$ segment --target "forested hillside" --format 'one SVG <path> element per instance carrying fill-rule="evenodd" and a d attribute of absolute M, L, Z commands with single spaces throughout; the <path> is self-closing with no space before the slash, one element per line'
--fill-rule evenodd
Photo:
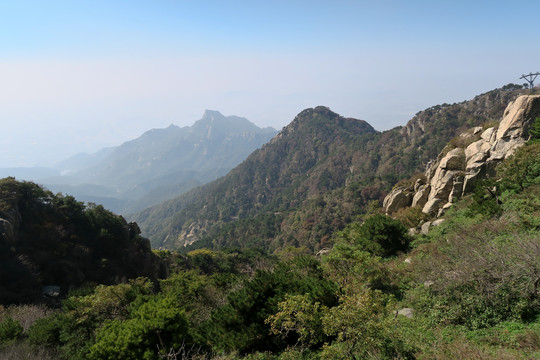
<path fill-rule="evenodd" d="M 303 112 L 276 138 L 224 178 L 208 186 L 222 186 L 223 194 L 203 197 L 208 203 L 190 216 L 206 215 L 209 211 L 226 225 L 192 245 L 235 246 L 218 249 L 203 248 L 187 251 L 150 250 L 148 241 L 140 236 L 136 223 L 130 223 L 99 206 L 81 203 L 69 196 L 55 195 L 37 185 L 8 178 L 0 180 L 0 286 L 0 359 L 208 359 L 219 360 L 436 359 L 540 359 L 540 119 L 528 115 L 538 114 L 538 97 L 530 97 L 528 113 L 515 108 L 514 123 L 484 123 L 482 135 L 502 128 L 501 136 L 519 136 L 522 141 L 496 163 L 483 179 L 478 178 L 472 191 L 457 199 L 429 229 L 413 235 L 408 228 L 431 219 L 417 207 L 404 207 L 388 217 L 378 201 L 363 199 L 365 188 L 358 187 L 358 212 L 345 223 L 329 200 L 338 201 L 356 178 L 354 169 L 345 171 L 344 187 L 332 182 L 341 168 L 361 153 L 349 150 L 378 144 L 380 150 L 408 132 L 403 128 L 379 134 L 364 121 L 343 118 L 323 106 Z M 314 255 L 314 246 L 299 246 L 312 229 L 304 226 L 306 203 L 325 210 L 330 221 L 343 221 L 325 227 L 324 217 L 313 219 L 313 229 L 325 229 L 324 248 Z M 291 215 L 301 226 L 288 229 L 291 240 L 276 245 Z M 272 218 L 264 217 L 270 209 L 283 209 L 271 215 L 282 218 L 279 231 L 271 232 Z M 512 93 L 495 92 L 482 95 L 484 100 L 508 96 Z M 248 182 L 258 185 L 263 196 L 256 197 Z M 382 186 L 391 181 L 381 175 L 372 177 Z M 454 137 L 437 158 L 457 145 Z M 400 154 L 383 152 L 382 163 Z M 244 199 L 224 207 L 222 200 Z M 325 179 L 322 173 L 332 168 L 335 174 Z M 403 179 L 402 183 L 414 183 L 414 177 Z M 256 165 L 258 160 L 280 159 Z M 272 187 L 281 191 L 263 193 Z M 442 107 L 460 109 L 458 104 Z"/>
<path fill-rule="evenodd" d="M 176 249 L 190 244 L 194 247 L 255 246 L 272 251 L 289 246 L 305 246 L 315 251 L 327 246 L 330 236 L 364 213 L 370 201 L 379 202 L 397 181 L 423 171 L 428 161 L 435 158 L 450 139 L 470 127 L 499 121 L 507 104 L 524 91 L 507 88 L 488 92 L 463 103 L 438 105 L 418 113 L 406 126 L 379 133 L 364 121 L 344 118 L 324 107 L 303 110 L 273 141 L 254 153 L 226 176 L 165 203 L 143 211 L 132 218 L 140 225 L 144 235 L 151 239 L 153 247 Z"/>
<path fill-rule="evenodd" d="M 377 208 L 330 236 L 331 249 L 315 257 L 305 248 L 288 247 L 273 255 L 264 254 L 260 249 L 196 250 L 183 254 L 162 251 L 156 252 L 167 265 L 171 276 L 156 283 L 142 278 L 111 286 L 102 286 L 71 294 L 57 310 L 33 306 L 8 307 L 0 309 L 0 356 L 4 359 L 211 359 L 219 360 L 352 359 L 427 359 L 433 360 L 474 359 L 486 360 L 533 359 L 540 357 L 540 245 L 540 122 L 539 118 L 531 129 L 531 140 L 498 166 L 495 176 L 478 185 L 474 193 L 461 199 L 445 215 L 445 221 L 426 235 L 410 236 L 401 222 L 381 214 Z M 497 198 L 487 192 L 497 183 Z"/>
<path fill-rule="evenodd" d="M 0 304 L 49 302 L 66 295 L 70 290 L 82 287 L 92 287 L 98 284 L 113 284 L 140 276 L 144 276 L 155 279 L 166 274 L 165 270 L 157 256 L 152 253 L 148 239 L 142 238 L 138 226 L 133 223 L 128 224 L 123 218 L 95 204 L 86 205 L 70 196 L 56 195 L 31 182 L 19 182 L 12 178 L 0 179 Z"/>

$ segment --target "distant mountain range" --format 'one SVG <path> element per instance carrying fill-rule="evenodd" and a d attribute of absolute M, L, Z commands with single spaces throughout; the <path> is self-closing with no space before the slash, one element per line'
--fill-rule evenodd
<path fill-rule="evenodd" d="M 225 116 L 217 111 L 207 110 L 201 119 L 191 126 L 179 127 L 171 124 L 168 128 L 150 130 L 138 138 L 124 143 L 117 147 L 105 148 L 93 154 L 79 154 L 58 163 L 52 168 L 0 169 L 0 177 L 10 176 L 39 182 L 52 191 L 70 194 L 83 201 L 98 203 L 113 211 L 125 214 L 143 209 L 179 195 L 188 190 L 224 175 L 246 158 L 249 154 L 271 139 L 278 132 L 272 128 L 260 128 L 243 117 Z"/>
<path fill-rule="evenodd" d="M 427 163 L 434 158 L 451 139 L 468 128 L 500 119 L 507 104 L 524 91 L 498 89 L 461 103 L 437 105 L 418 113 L 405 126 L 378 133 L 365 121 L 341 117 L 324 106 L 304 110 L 269 143 L 254 152 L 226 176 L 130 217 L 139 224 L 145 236 L 149 237 L 153 246 L 172 249 L 205 247 L 220 248 L 225 246 L 242 247 L 253 246 L 273 251 L 290 246 L 305 246 L 315 251 L 325 247 L 330 236 L 363 213 L 373 200 L 379 204 L 394 184 L 424 170 Z"/>

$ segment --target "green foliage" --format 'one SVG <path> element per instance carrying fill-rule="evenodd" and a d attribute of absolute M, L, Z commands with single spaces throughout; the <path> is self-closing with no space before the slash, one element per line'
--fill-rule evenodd
<path fill-rule="evenodd" d="M 184 263 L 181 268 L 188 269 L 196 269 L 202 273 L 208 275 L 229 273 L 227 274 L 240 274 L 246 269 L 255 266 L 256 263 L 263 263 L 271 258 L 261 249 L 254 248 L 234 249 L 225 249 L 222 251 L 214 251 L 204 248 L 195 250 L 189 252 L 179 261 Z"/>
<path fill-rule="evenodd" d="M 227 294 L 230 289 L 238 284 L 239 280 L 233 274 L 218 274 L 211 276 L 200 275 L 197 271 L 192 270 L 188 271 L 181 271 L 160 282 L 161 292 L 164 295 L 173 298 L 177 307 L 184 310 L 187 318 L 193 327 L 197 327 L 210 319 L 212 311 L 216 308 L 225 304 Z"/>
<path fill-rule="evenodd" d="M 514 90 L 523 89 L 523 85 L 516 84 L 512 83 L 508 83 L 510 84 L 505 85 L 500 89 L 508 91 Z"/>
<path fill-rule="evenodd" d="M 536 142 L 529 145 L 523 146 L 516 150 L 515 154 L 501 163 L 497 169 L 497 173 L 502 179 L 503 186 L 507 189 L 522 191 L 527 187 L 536 182 L 540 176 L 540 142 Z"/>
<path fill-rule="evenodd" d="M 0 347 L 11 344 L 17 340 L 23 333 L 23 329 L 21 325 L 16 321 L 10 317 L 8 317 L 3 319 L 0 323 Z"/>
<path fill-rule="evenodd" d="M 534 330 L 530 330 L 527 325 L 515 323 L 502 323 L 501 326 L 496 326 L 489 329 L 475 330 L 471 331 L 461 326 L 448 326 L 441 329 L 430 329 L 408 322 L 409 332 L 413 331 L 418 345 L 415 358 L 420 359 L 451 360 L 455 359 L 504 360 L 524 360 L 535 359 L 540 355 L 539 348 L 534 346 L 534 339 L 538 337 Z"/>
<path fill-rule="evenodd" d="M 300 256 L 290 261 L 278 263 L 272 271 L 266 271 L 258 270 L 253 278 L 245 282 L 243 288 L 230 294 L 226 305 L 219 308 L 212 314 L 212 318 L 204 325 L 206 339 L 216 349 L 220 351 L 227 351 L 236 350 L 242 353 L 254 351 L 271 351 L 282 350 L 288 345 L 293 345 L 298 340 L 288 339 L 284 340 L 276 336 L 268 336 L 271 327 L 264 321 L 278 312 L 278 304 L 286 299 L 286 295 L 296 295 L 305 294 L 311 301 L 318 302 L 322 305 L 331 306 L 335 301 L 335 285 L 325 278 L 318 262 L 313 257 Z"/>
<path fill-rule="evenodd" d="M 507 320 L 520 320 L 529 321 L 540 313 L 540 305 L 537 280 L 540 276 L 538 237 L 538 229 L 532 233 L 528 230 L 517 233 L 504 217 L 495 223 L 489 220 L 455 229 L 429 246 L 423 247 L 425 253 L 415 265 L 415 271 L 421 282 L 429 282 L 429 289 L 422 286 L 408 293 L 409 300 L 435 324 L 455 324 L 464 325 L 472 329 L 490 327 Z"/>
<path fill-rule="evenodd" d="M 345 295 L 340 298 L 340 304 L 336 307 L 331 308 L 322 319 L 324 332 L 336 338 L 331 344 L 325 345 L 322 351 L 322 358 L 349 359 L 363 359 L 367 358 L 375 353 L 379 353 L 383 349 L 390 323 L 389 322 L 388 298 L 380 292 L 359 288 L 355 295 Z"/>
<path fill-rule="evenodd" d="M 500 193 L 501 195 L 500 187 L 498 187 L 493 179 L 486 179 L 476 182 L 472 196 L 473 202 L 469 208 L 469 212 L 471 215 L 476 214 L 480 214 L 489 218 L 490 217 L 502 214 L 502 203 L 499 199 Z"/>
<path fill-rule="evenodd" d="M 377 289 L 393 293 L 397 291 L 390 281 L 391 277 L 383 263 L 380 257 L 374 256 L 354 245 L 344 243 L 340 243 L 335 245 L 331 252 L 323 256 L 322 261 L 323 268 L 326 274 L 334 281 L 339 284 L 342 291 L 349 289 L 355 289 L 359 286 L 367 285 L 372 289 Z"/>
<path fill-rule="evenodd" d="M 129 319 L 123 321 L 115 319 L 107 322 L 97 332 L 95 342 L 90 349 L 88 359 L 155 359 L 158 351 L 158 345 L 166 353 L 169 348 L 178 349 L 183 345 L 192 343 L 189 333 L 189 325 L 184 311 L 176 307 L 174 299 L 167 297 L 153 298 L 136 309 Z"/>
<path fill-rule="evenodd" d="M 537 118 L 532 122 L 531 127 L 529 130 L 530 140 L 529 138 L 528 144 L 532 144 L 540 142 L 540 118 Z"/>
<path fill-rule="evenodd" d="M 393 218 L 397 219 L 407 227 L 412 228 L 416 227 L 423 222 L 427 221 L 429 219 L 429 215 L 423 213 L 421 207 L 406 207 L 398 210 L 392 214 Z"/>
<path fill-rule="evenodd" d="M 385 257 L 394 256 L 408 249 L 411 238 L 408 234 L 404 225 L 399 221 L 380 214 L 375 215 L 367 218 L 363 224 L 353 223 L 339 233 L 336 237 L 337 241 L 344 241 L 357 246 L 361 249 L 375 255 Z"/>
<path fill-rule="evenodd" d="M 62 290 L 99 283 L 111 284 L 127 278 L 135 278 L 142 275 L 155 278 L 159 275 L 159 259 L 153 255 L 143 239 L 137 236 L 136 227 L 128 223 L 121 217 L 95 204 L 85 205 L 70 196 L 56 195 L 31 182 L 19 182 L 12 178 L 0 179 L 0 218 L 4 219 L 7 229 L 4 241 L 0 241 L 0 303 L 10 303 L 38 301 L 41 297 L 40 289 L 44 285 L 57 284 Z"/>
<path fill-rule="evenodd" d="M 95 334 L 105 323 L 124 320 L 130 317 L 132 306 L 143 297 L 150 295 L 152 284 L 146 279 L 141 278 L 125 283 L 113 286 L 99 286 L 91 293 L 87 295 L 70 297 L 63 302 L 64 311 L 55 313 L 48 317 L 37 320 L 28 331 L 28 337 L 30 342 L 36 345 L 43 345 L 60 349 L 65 356 L 71 359 L 86 359 L 89 351 L 95 340 Z"/>
<path fill-rule="evenodd" d="M 40 345 L 52 348 L 61 346 L 62 342 L 60 340 L 62 330 L 66 324 L 65 323 L 69 321 L 69 318 L 62 314 L 58 313 L 47 317 L 39 319 L 30 327 L 27 333 L 29 341 L 34 345 Z"/>
<path fill-rule="evenodd" d="M 265 323 L 269 324 L 271 333 L 279 336 L 286 340 L 292 333 L 296 336 L 301 349 L 312 346 L 322 342 L 324 335 L 322 329 L 322 314 L 328 309 L 318 302 L 314 302 L 306 295 L 287 295 L 285 300 L 278 304 L 278 312 L 265 320 Z"/>

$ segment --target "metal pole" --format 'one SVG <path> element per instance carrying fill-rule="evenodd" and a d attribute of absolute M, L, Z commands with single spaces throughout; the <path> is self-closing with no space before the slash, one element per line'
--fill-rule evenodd
<path fill-rule="evenodd" d="M 531 91 L 534 91 L 534 82 L 535 80 L 540 74 L 539 72 L 535 73 L 531 73 L 527 75 L 523 75 L 519 78 L 522 79 L 524 79 L 529 83 Z"/>

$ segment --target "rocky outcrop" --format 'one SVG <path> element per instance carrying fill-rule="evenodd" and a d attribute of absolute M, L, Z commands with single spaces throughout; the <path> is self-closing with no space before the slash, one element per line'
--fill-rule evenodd
<path fill-rule="evenodd" d="M 421 184 L 415 192 L 412 202 L 411 206 L 413 207 L 420 206 L 422 207 L 427 203 L 431 188 L 430 186 L 431 185 Z"/>
<path fill-rule="evenodd" d="M 535 118 L 540 116 L 540 108 L 539 104 L 540 100 L 540 95 L 536 95 L 534 96 L 520 96 L 516 101 L 512 103 L 506 108 L 503 119 L 500 124 L 496 136 L 497 140 L 521 138 L 524 134 L 528 134 L 532 122 Z"/>
<path fill-rule="evenodd" d="M 422 211 L 425 213 L 434 214 L 443 206 L 455 197 L 456 192 L 460 190 L 459 186 L 462 184 L 461 180 L 463 176 L 463 172 L 465 165 L 465 156 L 463 148 L 455 148 L 448 152 L 429 172 L 434 175 L 428 177 L 429 181 L 430 191 L 427 196 L 427 200 Z"/>
<path fill-rule="evenodd" d="M 388 213 L 392 213 L 401 208 L 405 207 L 410 206 L 413 199 L 413 193 L 409 190 L 401 188 L 396 188 L 391 191 L 389 195 L 386 196 L 383 203 L 383 207 L 385 208 Z"/>
<path fill-rule="evenodd" d="M 423 212 L 438 217 L 456 201 L 472 189 L 477 179 L 493 174 L 497 164 L 513 154 L 517 148 L 521 146 L 527 141 L 529 129 L 535 118 L 540 117 L 540 95 L 522 95 L 508 105 L 498 128 L 492 127 L 486 129 L 476 127 L 460 135 L 454 143 L 459 145 L 447 146 L 435 161 L 429 165 L 425 173 L 426 182 L 419 180 L 411 187 L 395 189 L 385 198 L 383 206 L 388 215 L 401 208 L 408 206 L 421 206 Z"/>

